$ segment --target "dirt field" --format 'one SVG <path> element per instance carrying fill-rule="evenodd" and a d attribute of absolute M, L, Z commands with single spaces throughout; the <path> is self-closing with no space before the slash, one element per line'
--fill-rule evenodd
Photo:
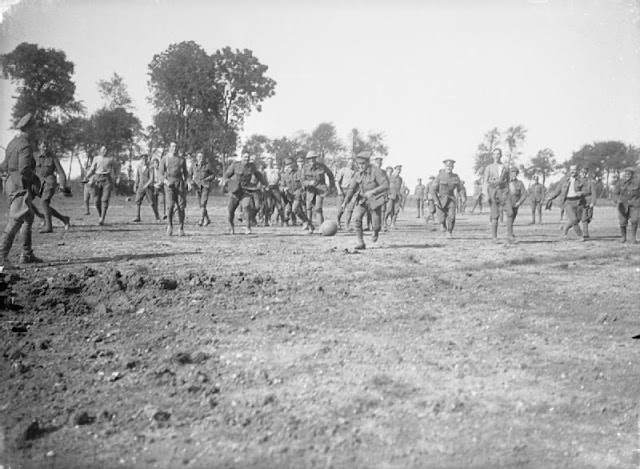
<path fill-rule="evenodd" d="M 397 230 L 382 234 L 378 247 L 354 253 L 355 235 L 341 231 L 336 237 L 305 236 L 300 228 L 258 227 L 253 235 L 225 235 L 225 198 L 212 199 L 211 226 L 199 229 L 194 199 L 189 198 L 187 237 L 165 237 L 163 225 L 125 223 L 134 216 L 132 203 L 116 198 L 104 227 L 97 226 L 97 214 L 83 218 L 80 198 L 55 197 L 53 204 L 72 216 L 73 229 L 66 234 L 57 220 L 55 234 L 35 234 L 35 253 L 49 262 L 20 271 L 12 290 L 21 309 L 0 311 L 0 466 L 4 468 L 308 468 L 484 468 L 511 467 L 640 468 L 639 376 L 640 328 L 640 245 L 620 245 L 614 208 L 603 203 L 596 210 L 590 242 L 559 241 L 559 209 L 544 213 L 545 224 L 529 226 L 530 210 L 524 206 L 516 225 L 517 245 L 489 243 L 488 215 L 460 215 L 453 240 L 426 229 L 411 205 L 401 214 Z M 143 220 L 151 222 L 151 208 L 143 206 Z M 335 199 L 330 199 L 328 213 L 333 216 Z"/>

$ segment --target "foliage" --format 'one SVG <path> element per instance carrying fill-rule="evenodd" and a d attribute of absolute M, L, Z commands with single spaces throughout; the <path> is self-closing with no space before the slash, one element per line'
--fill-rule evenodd
<path fill-rule="evenodd" d="M 617 176 L 623 168 L 630 166 L 636 166 L 640 160 L 640 149 L 619 141 L 600 141 L 589 144 L 586 144 L 577 151 L 572 154 L 571 158 L 561 165 L 566 168 L 574 164 L 579 166 L 588 168 L 593 176 L 604 178 L 608 185 L 612 174 Z"/>
<path fill-rule="evenodd" d="M 508 148 L 506 156 L 507 156 L 507 161 L 505 162 L 509 167 L 515 164 L 518 160 L 521 154 L 519 148 L 525 140 L 527 130 L 521 125 L 508 127 L 505 133 L 504 141 Z"/>
<path fill-rule="evenodd" d="M 84 139 L 83 139 L 85 150 L 91 159 L 98 148 L 104 145 L 109 153 L 116 155 L 120 155 L 126 150 L 130 149 L 134 141 L 136 134 L 140 131 L 141 127 L 139 119 L 130 112 L 122 108 L 109 109 L 103 108 L 94 113 L 88 121 L 84 129 Z"/>
<path fill-rule="evenodd" d="M 100 80 L 98 83 L 98 90 L 100 95 L 104 102 L 104 107 L 108 109 L 114 109 L 119 107 L 129 111 L 133 109 L 132 100 L 122 77 L 114 72 L 113 76 L 108 80 Z"/>
<path fill-rule="evenodd" d="M 247 152 L 253 156 L 257 160 L 264 160 L 270 144 L 270 140 L 266 136 L 257 134 L 253 134 L 247 139 L 242 148 L 242 153 Z"/>
<path fill-rule="evenodd" d="M 334 123 L 324 122 L 318 125 L 310 134 L 308 142 L 310 149 L 317 151 L 320 156 L 320 160 L 324 160 L 326 157 L 335 156 L 345 148 L 339 138 Z"/>
<path fill-rule="evenodd" d="M 483 173 L 486 166 L 492 163 L 492 153 L 494 149 L 499 147 L 501 140 L 501 134 L 496 126 L 485 133 L 483 141 L 478 146 L 475 157 L 473 170 L 476 175 L 481 176 Z"/>
<path fill-rule="evenodd" d="M 537 175 L 542 177 L 542 183 L 545 184 L 547 177 L 556 171 L 557 164 L 554 151 L 546 147 L 545 149 L 539 150 L 535 157 L 531 157 L 531 165 L 524 170 L 524 177 L 530 180 Z"/>

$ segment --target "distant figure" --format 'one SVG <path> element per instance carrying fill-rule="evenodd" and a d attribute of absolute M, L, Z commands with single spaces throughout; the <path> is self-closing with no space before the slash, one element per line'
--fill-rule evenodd
<path fill-rule="evenodd" d="M 414 190 L 414 197 L 416 198 L 416 202 L 417 214 L 416 218 L 421 218 L 424 214 L 425 190 L 425 186 L 422 182 L 422 178 L 418 178 L 417 182 L 418 182 Z"/>
<path fill-rule="evenodd" d="M 197 151 L 195 160 L 190 169 L 190 179 L 195 189 L 200 210 L 200 217 L 196 225 L 199 226 L 207 226 L 211 223 L 207 209 L 208 200 L 211 188 L 211 182 L 215 176 L 210 162 L 204 160 L 204 153 L 201 151 Z"/>
<path fill-rule="evenodd" d="M 348 230 L 351 219 L 353 210 L 353 204 L 348 204 L 343 212 L 342 208 L 342 204 L 351 181 L 355 174 L 356 163 L 355 162 L 355 158 L 351 157 L 347 160 L 346 166 L 342 168 L 337 172 L 336 179 L 336 186 L 338 191 L 339 201 L 339 211 L 337 217 L 337 221 L 340 230 L 342 228 L 341 219 L 342 215 L 346 212 L 346 227 Z"/>
<path fill-rule="evenodd" d="M 561 181 L 555 190 L 547 194 L 546 201 L 550 201 L 558 197 L 563 206 L 568 218 L 562 230 L 562 236 L 566 239 L 568 235 L 568 231 L 573 227 L 579 241 L 585 241 L 583 233 L 580 227 L 580 223 L 582 211 L 585 207 L 585 199 L 583 195 L 584 182 L 579 178 L 579 170 L 577 165 L 571 165 L 569 172 Z"/>
<path fill-rule="evenodd" d="M 110 198 L 114 188 L 114 184 L 118 184 L 119 181 L 117 164 L 115 158 L 108 154 L 105 146 L 102 146 L 94 159 L 86 177 L 89 181 L 93 176 L 92 189 L 92 197 L 99 216 L 98 225 L 104 225 L 109 205 Z"/>
<path fill-rule="evenodd" d="M 470 213 L 473 214 L 477 206 L 479 209 L 479 213 L 482 214 L 483 206 L 483 200 L 482 181 L 479 179 L 474 182 L 474 190 L 473 194 L 474 200 L 474 205 Z"/>
<path fill-rule="evenodd" d="M 64 224 L 65 230 L 70 230 L 70 218 L 60 213 L 51 206 L 51 201 L 59 186 L 62 192 L 70 194 L 70 190 L 67 186 L 67 180 L 66 175 L 58 158 L 54 154 L 47 150 L 45 143 L 41 142 L 39 146 L 39 150 L 36 159 L 36 170 L 41 182 L 41 190 L 42 212 L 44 219 L 44 227 L 38 232 L 43 233 L 53 233 L 52 216 L 58 219 Z M 60 180 L 60 185 L 58 185 L 58 177 Z"/>
<path fill-rule="evenodd" d="M 586 239 L 590 238 L 589 229 L 589 224 L 593 217 L 594 210 L 597 200 L 597 189 L 595 181 L 590 176 L 588 168 L 582 168 L 580 174 L 583 184 L 584 209 L 582 210 L 581 219 L 582 229 L 585 240 Z"/>
<path fill-rule="evenodd" d="M 167 236 L 173 236 L 173 215 L 176 210 L 178 215 L 179 230 L 178 235 L 185 236 L 184 228 L 186 204 L 187 204 L 187 192 L 191 187 L 191 183 L 186 163 L 185 157 L 176 153 L 176 142 L 171 142 L 167 152 L 160 162 L 159 172 L 162 175 L 168 208 L 167 218 L 168 224 L 166 231 Z"/>
<path fill-rule="evenodd" d="M 461 213 L 465 213 L 466 209 L 467 194 L 466 190 L 465 183 L 464 181 L 461 181 L 461 189 L 458 195 L 458 200 L 457 200 L 459 212 Z"/>
<path fill-rule="evenodd" d="M 509 222 L 511 225 L 510 235 L 507 240 L 510 243 L 516 243 L 515 235 L 513 233 L 513 225 L 517 216 L 519 207 L 524 203 L 528 195 L 525 185 L 518 177 L 519 171 L 517 167 L 512 167 L 510 170 L 509 191 L 509 195 L 512 208 L 512 216 L 507 218 L 507 228 L 509 233 Z"/>
<path fill-rule="evenodd" d="M 634 244 L 638 244 L 637 233 L 640 211 L 640 180 L 634 179 L 635 169 L 631 167 L 626 167 L 613 189 L 612 194 L 614 202 L 617 208 L 621 236 L 620 243 L 625 243 L 628 239 L 629 234 L 630 242 Z M 626 230 L 628 225 L 630 225 L 630 231 Z"/>
<path fill-rule="evenodd" d="M 434 180 L 431 189 L 432 197 L 435 205 L 439 224 L 440 222 L 442 232 L 446 232 L 449 238 L 453 237 L 452 233 L 455 226 L 457 202 L 462 186 L 461 180 L 457 174 L 453 173 L 453 168 L 456 160 L 451 159 L 444 159 L 444 168 Z"/>
<path fill-rule="evenodd" d="M 502 162 L 502 153 L 501 149 L 495 148 L 492 154 L 494 161 L 486 167 L 484 173 L 483 190 L 490 207 L 490 212 L 491 234 L 493 242 L 497 242 L 497 237 L 498 223 L 504 211 L 507 216 L 507 236 L 509 240 L 513 240 L 513 206 L 509 191 L 509 172 L 506 166 Z"/>
<path fill-rule="evenodd" d="M 539 176 L 535 175 L 534 178 L 534 182 L 529 189 L 528 193 L 531 203 L 531 209 L 532 221 L 528 224 L 533 225 L 536 221 L 536 212 L 538 215 L 538 224 L 542 224 L 542 203 L 547 193 L 545 186 L 539 182 Z"/>
<path fill-rule="evenodd" d="M 130 221 L 133 223 L 137 223 L 141 222 L 141 206 L 146 196 L 149 201 L 157 223 L 161 221 L 159 215 L 157 207 L 157 203 L 154 191 L 154 173 L 149 164 L 149 157 L 146 153 L 141 156 L 141 163 L 136 169 L 134 181 L 134 185 L 136 212 L 136 217 Z"/>

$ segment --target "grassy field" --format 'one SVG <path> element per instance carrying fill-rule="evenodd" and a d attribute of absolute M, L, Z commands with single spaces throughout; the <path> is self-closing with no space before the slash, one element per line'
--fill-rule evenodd
<path fill-rule="evenodd" d="M 490 243 L 488 215 L 460 215 L 452 240 L 426 228 L 411 206 L 399 216 L 398 229 L 383 233 L 377 247 L 354 252 L 355 234 L 342 231 L 333 237 L 305 236 L 299 227 L 257 227 L 252 235 L 226 235 L 225 198 L 210 201 L 211 226 L 199 228 L 194 198 L 189 200 L 187 237 L 165 237 L 164 225 L 153 224 L 150 207 L 143 206 L 143 224 L 127 224 L 134 215 L 133 204 L 117 197 L 104 227 L 97 226 L 97 214 L 84 218 L 80 199 L 56 197 L 54 204 L 72 216 L 72 230 L 34 236 L 35 253 L 48 262 L 21 271 L 12 286 L 20 310 L 1 310 L 0 415 L 0 465 L 4 468 L 142 467 L 147 468 L 275 467 L 394 468 L 523 467 L 640 468 L 639 376 L 640 322 L 640 245 L 619 245 L 615 208 L 604 204 L 597 207 L 589 241 L 560 240 L 559 209 L 544 212 L 544 225 L 530 225 L 529 207 L 523 207 L 515 228 L 518 244 L 504 243 L 505 227 L 500 227 L 501 244 Z M 328 217 L 335 213 L 335 199 L 329 199 Z"/>

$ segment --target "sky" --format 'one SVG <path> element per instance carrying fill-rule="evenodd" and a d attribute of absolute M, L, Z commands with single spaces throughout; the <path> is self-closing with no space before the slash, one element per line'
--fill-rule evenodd
<path fill-rule="evenodd" d="M 524 164 L 541 149 L 551 148 L 562 162 L 583 145 L 598 140 L 617 140 L 640 146 L 640 8 L 637 0 L 312 0 L 0 0 L 0 9 L 5 10 L 0 28 L 0 53 L 7 53 L 24 41 L 62 50 L 75 65 L 76 96 L 91 114 L 102 106 L 96 84 L 118 72 L 124 79 L 144 126 L 151 123 L 153 110 L 148 103 L 148 63 L 171 44 L 192 39 L 210 54 L 224 47 L 250 50 L 268 69 L 267 75 L 277 82 L 274 96 L 263 103 L 261 114 L 255 112 L 246 119 L 243 138 L 255 133 L 274 138 L 310 131 L 322 122 L 332 122 L 345 142 L 352 128 L 384 133 L 389 150 L 385 165 L 401 164 L 408 184 L 437 173 L 445 157 L 457 160 L 455 170 L 469 185 L 473 180 L 474 153 L 490 128 L 523 125 L 527 132 L 520 162 Z M 0 145 L 5 147 L 13 133 L 9 120 L 13 98 L 9 82 L 0 80 Z"/>

